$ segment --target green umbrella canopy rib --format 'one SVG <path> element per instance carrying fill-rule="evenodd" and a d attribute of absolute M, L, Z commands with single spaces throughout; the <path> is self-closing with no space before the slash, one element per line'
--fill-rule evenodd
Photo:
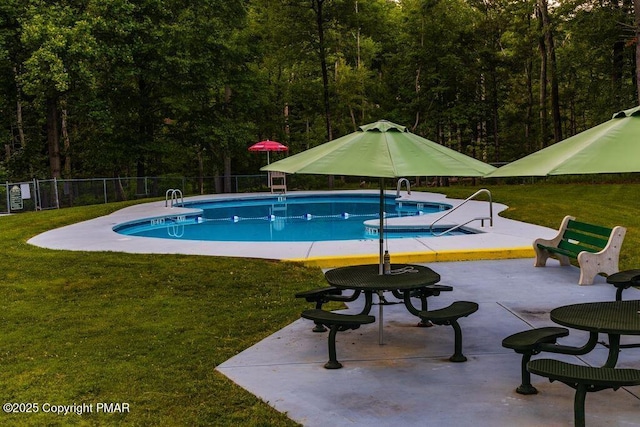
<path fill-rule="evenodd" d="M 408 176 L 482 176 L 494 170 L 492 166 L 409 132 L 407 128 L 382 119 L 381 121 L 361 126 L 358 131 L 318 146 L 261 168 L 262 171 L 276 171 L 294 174 L 314 174 L 393 178 Z"/>
<path fill-rule="evenodd" d="M 637 107 L 614 114 L 612 119 L 504 166 L 489 174 L 485 177 L 535 176 L 582 174 L 617 173 L 640 172 L 640 107 Z"/>

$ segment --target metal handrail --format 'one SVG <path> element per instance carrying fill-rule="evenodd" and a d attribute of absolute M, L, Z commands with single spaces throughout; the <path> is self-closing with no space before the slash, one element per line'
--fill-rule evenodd
<path fill-rule="evenodd" d="M 479 217 L 471 219 L 465 223 L 456 225 L 450 228 L 443 232 L 433 235 L 437 237 L 460 228 L 472 222 L 477 220 L 481 221 L 481 226 L 484 227 L 484 220 L 490 220 L 490 226 L 493 226 L 493 216 L 492 199 L 491 192 L 487 189 L 480 189 L 466 199 L 460 204 L 454 208 L 448 211 L 431 223 L 429 232 L 433 234 L 433 228 L 435 224 L 480 194 L 485 193 L 489 196 L 489 217 Z"/>
<path fill-rule="evenodd" d="M 406 178 L 401 178 L 400 180 L 399 178 L 397 185 L 397 189 L 396 198 L 399 198 L 400 196 L 400 192 L 402 184 L 402 182 L 406 182 L 407 194 L 410 195 L 411 195 L 410 183 L 408 179 Z"/>
<path fill-rule="evenodd" d="M 165 196 L 165 207 L 168 207 L 169 203 L 169 199 L 171 202 L 171 208 L 173 208 L 174 204 L 174 199 L 177 204 L 179 199 L 183 205 L 184 204 L 184 200 L 183 195 L 181 190 L 177 189 L 168 189 Z"/>

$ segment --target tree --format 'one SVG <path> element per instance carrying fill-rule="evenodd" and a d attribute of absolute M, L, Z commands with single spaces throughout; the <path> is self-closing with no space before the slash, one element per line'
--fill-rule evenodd
<path fill-rule="evenodd" d="M 553 33 L 553 28 L 549 12 L 547 0 L 538 0 L 536 6 L 536 14 L 540 31 L 539 40 L 539 46 L 541 63 L 540 70 L 540 94 L 539 98 L 540 110 L 540 123 L 541 133 L 540 148 L 547 145 L 547 111 L 548 106 L 547 91 L 547 86 L 550 85 L 551 89 L 551 109 L 554 134 L 554 141 L 557 142 L 562 139 L 562 125 L 560 116 L 560 112 L 558 88 L 558 80 L 555 47 L 555 43 Z"/>
<path fill-rule="evenodd" d="M 35 97 L 35 102 L 44 109 L 46 118 L 46 135 L 51 177 L 61 178 L 60 121 L 60 100 L 74 87 L 82 87 L 84 83 L 91 79 L 91 71 L 87 66 L 87 60 L 91 58 L 95 49 L 95 40 L 92 35 L 89 22 L 70 6 L 54 4 L 48 5 L 35 1 L 26 10 L 21 20 L 21 40 L 28 53 L 23 65 L 22 73 L 17 77 L 25 93 Z"/>
<path fill-rule="evenodd" d="M 636 93 L 637 97 L 638 105 L 640 105 L 640 0 L 634 0 L 635 26 L 635 63 L 636 73 L 635 77 L 636 83 Z"/>
<path fill-rule="evenodd" d="M 409 126 L 412 131 L 484 160 L 508 160 L 523 156 L 538 146 L 597 124 L 617 110 L 640 103 L 640 6 L 636 0 L 567 0 L 552 3 L 547 0 L 207 0 L 191 3 L 175 0 L 54 0 L 7 0 L 0 5 L 0 136 L 4 147 L 0 161 L 12 178 L 23 179 L 35 176 L 98 176 L 198 174 L 204 192 L 204 175 L 226 175 L 217 191 L 229 190 L 231 173 L 255 173 L 263 161 L 245 150 L 250 143 L 267 138 L 284 141 L 294 153 L 355 130 L 360 124 L 384 118 Z"/>

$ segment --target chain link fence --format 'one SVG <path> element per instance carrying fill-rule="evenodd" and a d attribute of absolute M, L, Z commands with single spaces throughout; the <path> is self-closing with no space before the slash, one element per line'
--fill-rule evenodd
<path fill-rule="evenodd" d="M 225 183 L 225 178 L 221 176 L 200 178 L 188 177 L 147 177 L 68 179 L 36 179 L 20 182 L 6 182 L 4 185 L 0 184 L 0 213 L 14 213 L 107 203 L 134 199 L 166 197 L 168 191 L 176 189 L 181 191 L 184 196 L 207 194 L 257 192 L 269 191 L 267 174 L 259 175 L 232 175 Z M 287 175 L 287 188 L 308 190 L 326 187 L 327 178 L 322 176 Z"/>
<path fill-rule="evenodd" d="M 164 197 L 170 189 L 178 189 L 185 195 L 223 193 L 225 186 L 224 177 L 207 177 L 202 179 L 186 177 L 131 177 L 127 178 L 58 179 L 37 179 L 21 182 L 8 182 L 0 186 L 0 213 L 13 213 L 107 203 L 134 199 Z M 265 175 L 244 175 L 232 176 L 226 185 L 233 192 L 269 191 L 266 173 Z"/>

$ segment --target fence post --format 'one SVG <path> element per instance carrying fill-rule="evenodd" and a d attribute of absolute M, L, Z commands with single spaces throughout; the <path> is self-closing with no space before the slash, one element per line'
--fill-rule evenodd
<path fill-rule="evenodd" d="M 60 209 L 59 201 L 59 197 L 57 183 L 57 179 L 55 176 L 53 181 L 54 185 L 54 190 L 56 206 L 57 209 Z"/>
<path fill-rule="evenodd" d="M 9 182 L 7 180 L 6 183 L 6 190 L 7 208 L 7 213 L 11 213 L 10 202 L 9 186 Z"/>
<path fill-rule="evenodd" d="M 39 192 L 40 188 L 39 186 L 39 182 L 40 181 L 35 178 L 33 179 L 34 187 L 34 200 L 35 210 L 38 211 L 38 210 L 42 210 L 42 207 L 40 203 L 40 196 Z"/>
<path fill-rule="evenodd" d="M 108 202 L 107 193 L 107 189 L 106 178 L 103 178 L 103 187 L 104 199 L 104 203 L 107 204 Z"/>

